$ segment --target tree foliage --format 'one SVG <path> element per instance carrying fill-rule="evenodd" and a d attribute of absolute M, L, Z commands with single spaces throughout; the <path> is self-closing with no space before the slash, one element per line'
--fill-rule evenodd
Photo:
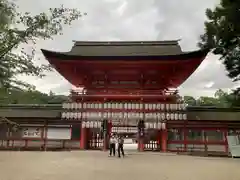
<path fill-rule="evenodd" d="M 61 35 L 64 25 L 70 25 L 75 20 L 79 19 L 82 15 L 82 13 L 76 9 L 69 9 L 62 6 L 58 8 L 50 8 L 48 12 L 43 12 L 37 15 L 32 15 L 28 12 L 22 13 L 18 12 L 18 9 L 15 3 L 8 0 L 0 0 L 0 82 L 2 86 L 6 88 L 13 87 L 19 87 L 21 88 L 30 86 L 30 84 L 21 81 L 17 79 L 17 75 L 31 75 L 40 77 L 44 76 L 44 70 L 50 70 L 49 66 L 43 65 L 38 65 L 33 61 L 35 56 L 35 44 L 37 40 L 41 39 L 45 40 L 50 39 L 55 35 Z M 32 46 L 32 48 L 30 51 L 23 47 L 27 44 Z"/>
<path fill-rule="evenodd" d="M 191 96 L 184 96 L 183 99 L 185 103 L 191 106 L 213 106 L 226 108 L 235 107 L 239 107 L 240 105 L 239 101 L 233 93 L 227 93 L 220 89 L 216 91 L 214 97 L 210 97 L 202 96 L 198 98 L 197 99 Z"/>
<path fill-rule="evenodd" d="M 62 95 L 55 95 L 55 94 L 51 92 L 49 94 L 38 92 L 40 91 L 34 90 L 18 90 L 14 89 L 6 91 L 4 90 L 6 89 L 0 89 L 0 104 L 60 104 L 69 100 L 70 99 L 66 96 Z"/>
<path fill-rule="evenodd" d="M 206 11 L 207 20 L 205 23 L 205 32 L 200 38 L 201 40 L 199 44 L 200 48 L 208 48 L 212 49 L 213 53 L 217 55 L 220 55 L 223 62 L 228 72 L 228 76 L 235 81 L 238 81 L 240 78 L 240 0 L 221 0 L 220 4 L 213 9 L 214 10 L 208 9 Z"/>

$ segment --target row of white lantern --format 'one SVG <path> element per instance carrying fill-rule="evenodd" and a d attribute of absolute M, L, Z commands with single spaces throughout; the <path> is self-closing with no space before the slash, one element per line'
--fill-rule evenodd
<path fill-rule="evenodd" d="M 184 113 L 145 113 L 145 119 L 152 119 L 167 120 L 187 120 L 187 115 Z"/>
<path fill-rule="evenodd" d="M 65 109 L 145 109 L 152 110 L 156 109 L 161 110 L 185 110 L 186 106 L 186 104 L 167 104 L 149 103 L 109 103 L 63 103 L 62 107 Z"/>
<path fill-rule="evenodd" d="M 88 128 L 101 128 L 101 123 L 102 125 L 101 121 L 82 121 L 82 127 L 85 128 L 85 127 Z"/>
<path fill-rule="evenodd" d="M 132 133 L 136 133 L 138 132 L 138 128 L 136 127 L 112 127 L 111 133 L 112 132 L 123 132 Z M 164 123 L 159 122 L 155 123 L 151 123 L 147 122 L 145 124 L 145 128 L 148 129 L 148 128 L 155 129 L 166 129 L 166 124 Z M 88 128 L 101 128 L 101 121 L 93 122 L 95 121 L 83 121 L 82 123 L 82 127 L 85 128 L 85 127 Z"/>
<path fill-rule="evenodd" d="M 138 128 L 136 127 L 112 127 L 112 128 L 111 132 L 114 133 L 124 133 L 122 132 L 129 133 L 137 133 L 138 132 Z"/>
<path fill-rule="evenodd" d="M 121 113 L 105 112 L 101 113 L 101 112 L 63 112 L 62 114 L 62 118 L 71 119 L 94 119 L 110 118 L 117 119 L 122 119 L 120 118 L 127 119 L 144 119 L 144 115 L 145 115 L 145 119 L 149 119 L 168 120 L 185 120 L 187 119 L 187 115 L 183 113 L 142 113 Z"/>
<path fill-rule="evenodd" d="M 145 128 L 148 129 L 148 128 L 155 129 L 166 129 L 166 124 L 165 123 L 157 122 L 156 123 L 152 122 L 145 122 Z"/>

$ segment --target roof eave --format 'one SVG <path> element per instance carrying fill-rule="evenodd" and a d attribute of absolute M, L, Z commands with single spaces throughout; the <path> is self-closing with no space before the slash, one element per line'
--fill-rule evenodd
<path fill-rule="evenodd" d="M 87 56 L 75 55 L 71 55 L 65 52 L 56 52 L 43 49 L 41 49 L 42 52 L 47 59 L 67 60 L 92 60 L 96 61 L 101 60 L 107 61 L 108 60 L 114 61 L 112 60 L 119 60 L 124 61 L 124 60 L 128 61 L 131 60 L 138 61 L 145 60 L 143 61 L 149 60 L 153 61 L 164 60 L 186 60 L 200 58 L 204 57 L 208 54 L 209 50 L 210 49 L 203 49 L 195 51 L 187 52 L 183 52 L 182 54 L 170 55 L 148 55 L 142 56 L 138 55 L 124 56 Z"/>

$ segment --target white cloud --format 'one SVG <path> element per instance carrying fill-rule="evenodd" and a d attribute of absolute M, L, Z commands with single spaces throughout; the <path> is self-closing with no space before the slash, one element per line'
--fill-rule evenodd
<path fill-rule="evenodd" d="M 66 27 L 62 36 L 55 37 L 53 41 L 40 41 L 37 47 L 59 51 L 68 51 L 72 45 L 72 40 L 158 40 L 181 39 L 180 43 L 183 50 L 197 50 L 196 46 L 199 36 L 203 31 L 203 25 L 205 18 L 205 9 L 214 7 L 220 0 L 215 0 L 211 1 L 207 0 L 198 1 L 186 0 L 147 0 L 133 0 L 129 1 L 123 0 L 63 0 L 53 1 L 43 0 L 39 1 L 25 0 L 18 0 L 20 7 L 23 11 L 30 11 L 34 13 L 38 13 L 46 10 L 50 7 L 56 7 L 63 3 L 65 7 L 78 8 L 83 11 L 88 13 L 88 15 L 75 23 L 70 27 Z M 208 95 L 213 95 L 215 91 L 220 88 L 227 90 L 235 85 L 227 77 L 224 67 L 215 55 L 209 54 L 206 59 L 192 75 L 180 88 L 181 95 L 191 95 L 195 96 Z M 42 79 L 38 79 L 30 77 L 25 77 L 24 79 L 36 85 L 39 90 L 46 92 L 52 90 L 57 93 L 67 93 L 71 86 L 67 81 L 56 72 L 52 72 Z M 40 58 L 45 62 L 44 58 L 39 51 Z"/>

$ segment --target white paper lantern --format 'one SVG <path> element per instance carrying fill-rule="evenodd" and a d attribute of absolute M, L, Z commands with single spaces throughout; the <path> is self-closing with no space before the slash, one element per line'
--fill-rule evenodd
<path fill-rule="evenodd" d="M 79 118 L 77 116 L 77 113 L 75 111 L 73 114 L 73 118 L 75 119 Z"/>
<path fill-rule="evenodd" d="M 66 105 L 66 109 L 70 109 L 70 103 L 66 103 L 65 107 Z"/>
<path fill-rule="evenodd" d="M 165 130 L 166 128 L 166 124 L 165 123 L 161 123 L 161 129 Z"/>
<path fill-rule="evenodd" d="M 93 123 L 93 128 L 97 128 L 97 122 L 95 120 Z"/>
<path fill-rule="evenodd" d="M 84 121 L 83 120 L 81 124 L 82 128 L 85 128 L 86 125 Z"/>
<path fill-rule="evenodd" d="M 119 109 L 124 109 L 124 103 L 119 103 Z"/>
<path fill-rule="evenodd" d="M 179 120 L 182 120 L 182 115 L 183 114 L 179 113 Z"/>
<path fill-rule="evenodd" d="M 76 105 L 75 104 L 77 103 L 71 103 L 71 109 L 76 109 Z"/>
<path fill-rule="evenodd" d="M 66 118 L 69 119 L 70 117 L 70 116 L 69 112 L 66 112 Z"/>
<path fill-rule="evenodd" d="M 77 118 L 80 119 L 81 117 L 81 112 L 78 112 L 77 114 Z"/>
<path fill-rule="evenodd" d="M 107 113 L 105 111 L 103 114 L 103 118 L 107 118 Z"/>
<path fill-rule="evenodd" d="M 157 129 L 157 123 L 153 123 L 153 128 L 156 129 Z"/>
<path fill-rule="evenodd" d="M 169 104 L 169 110 L 172 110 L 172 104 Z"/>
<path fill-rule="evenodd" d="M 147 122 L 145 122 L 145 125 L 146 129 L 149 127 Z"/>
<path fill-rule="evenodd" d="M 86 116 L 86 112 L 83 112 L 83 118 L 84 118 L 88 117 Z"/>
<path fill-rule="evenodd" d="M 175 104 L 175 110 L 178 110 L 178 104 Z"/>
<path fill-rule="evenodd" d="M 61 116 L 63 119 L 66 118 L 66 114 L 67 113 L 63 112 L 62 111 Z"/>
<path fill-rule="evenodd" d="M 178 120 L 178 113 L 175 113 L 174 116 L 174 120 Z"/>
<path fill-rule="evenodd" d="M 139 104 L 137 102 L 135 105 L 135 109 L 139 109 Z"/>
<path fill-rule="evenodd" d="M 169 120 L 170 120 L 170 114 L 168 112 L 166 115 L 166 119 Z"/>
<path fill-rule="evenodd" d="M 98 121 L 97 123 L 97 127 L 100 128 L 101 128 L 101 121 Z"/>
<path fill-rule="evenodd" d="M 94 124 L 93 126 L 93 121 L 90 121 L 89 123 L 89 127 L 92 128 L 93 128 Z"/>
<path fill-rule="evenodd" d="M 132 104 L 130 103 L 128 103 L 128 109 L 132 109 Z"/>
<path fill-rule="evenodd" d="M 86 102 L 82 103 L 82 108 L 85 109 L 86 109 L 86 103 L 84 103 Z"/>
<path fill-rule="evenodd" d="M 66 109 L 66 103 L 62 103 L 62 108 L 65 109 Z"/>
<path fill-rule="evenodd" d="M 161 113 L 161 119 L 164 120 L 166 119 L 166 114 L 165 113 Z"/>
<path fill-rule="evenodd" d="M 170 104 L 165 104 L 165 109 L 168 111 L 170 111 Z"/>
<path fill-rule="evenodd" d="M 90 122 L 88 120 L 86 123 L 86 128 L 89 128 L 90 126 Z"/>
<path fill-rule="evenodd" d="M 150 121 L 149 126 L 149 128 L 153 128 L 153 125 Z"/>
<path fill-rule="evenodd" d="M 165 104 L 160 104 L 161 108 L 161 110 L 165 110 Z"/>
<path fill-rule="evenodd" d="M 179 105 L 179 110 L 183 110 L 183 107 L 181 102 Z"/>
<path fill-rule="evenodd" d="M 74 112 L 70 112 L 70 119 L 73 119 L 74 117 Z"/>
<path fill-rule="evenodd" d="M 183 120 L 187 120 L 187 114 L 183 114 Z"/>
<path fill-rule="evenodd" d="M 149 104 L 149 109 L 152 110 L 153 108 L 152 109 L 152 104 Z"/>

